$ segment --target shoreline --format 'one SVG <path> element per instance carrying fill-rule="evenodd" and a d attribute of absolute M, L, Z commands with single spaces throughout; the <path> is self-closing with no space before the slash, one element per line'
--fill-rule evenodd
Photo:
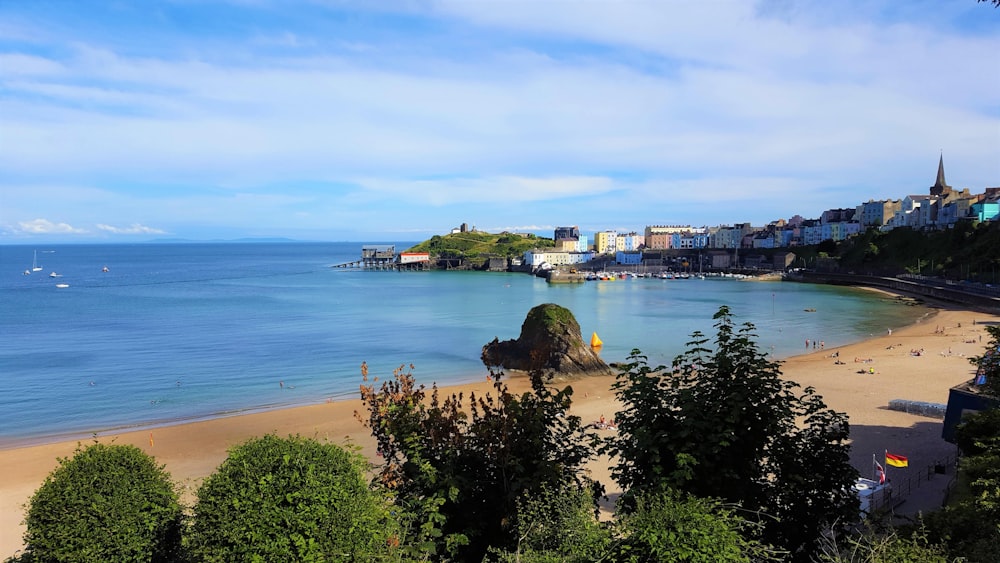
<path fill-rule="evenodd" d="M 336 403 L 359 399 L 360 393 L 356 389 L 327 396 L 286 403 L 279 403 L 206 413 L 187 417 L 167 418 L 85 430 L 70 430 L 54 434 L 41 434 L 32 436 L 0 437 L 0 452 L 61 443 L 92 442 L 95 437 L 99 439 L 123 434 L 154 431 L 165 428 L 277 411 L 291 410 L 323 404 Z M 909 306 L 918 306 L 927 310 L 912 323 L 919 323 L 936 313 L 938 308 L 948 307 L 954 304 L 934 304 L 922 296 L 890 291 L 885 289 L 865 286 L 856 286 L 857 289 L 874 293 L 903 302 Z M 449 388 L 461 389 L 481 381 L 478 376 L 470 376 L 438 386 L 442 389 Z M 800 354 L 790 353 L 785 356 L 770 356 L 775 360 L 783 363 L 789 359 L 820 351 L 816 349 L 808 349 Z M 606 360 L 610 365 L 627 362 L 627 355 L 620 358 Z M 866 342 L 875 336 L 868 336 L 840 347 Z M 507 381 L 519 378 L 522 374 L 508 374 Z M 763 348 L 758 333 L 758 344 Z M 825 349 L 834 350 L 835 346 L 830 346 Z M 750 280 L 745 281 L 773 281 L 773 280 Z"/>
<path fill-rule="evenodd" d="M 950 387 L 972 378 L 973 366 L 965 358 L 981 354 L 985 344 L 977 341 L 984 332 L 982 322 L 1000 324 L 1000 316 L 944 304 L 923 302 L 928 313 L 909 325 L 855 343 L 806 352 L 780 360 L 782 376 L 804 387 L 813 386 L 829 408 L 848 414 L 851 426 L 851 462 L 867 478 L 873 453 L 886 450 L 910 457 L 910 468 L 891 470 L 894 481 L 922 472 L 925 466 L 954 452 L 955 446 L 941 440 L 941 420 L 886 409 L 892 398 L 945 404 Z M 282 436 L 294 434 L 358 446 L 367 458 L 375 460 L 374 440 L 353 414 L 363 408 L 359 397 L 298 406 L 277 408 L 138 429 L 105 430 L 98 434 L 98 442 L 135 445 L 153 456 L 170 473 L 186 506 L 192 504 L 197 485 L 225 459 L 228 449 L 253 437 L 270 433 Z M 0 448 L 0 473 L 5 476 L 0 488 L 0 558 L 9 557 L 22 547 L 23 507 L 58 462 L 58 458 L 71 457 L 77 445 L 94 441 L 92 433 L 83 438 Z M 613 376 L 573 381 L 573 412 L 586 423 L 604 417 L 612 418 L 618 409 L 611 387 Z M 941 493 L 954 473 L 930 480 L 910 495 L 897 512 L 926 510 L 940 504 Z M 609 458 L 600 457 L 587 464 L 591 476 L 605 484 L 612 499 L 618 489 L 610 478 Z M 492 392 L 492 383 L 484 380 L 441 387 L 441 392 Z M 508 376 L 505 380 L 510 390 L 519 393 L 530 389 L 526 378 Z M 860 374 L 855 358 L 873 361 L 861 365 L 875 368 L 876 374 Z M 913 357 L 908 351 L 922 348 L 926 354 Z M 833 353 L 839 351 L 841 364 L 834 363 Z"/>

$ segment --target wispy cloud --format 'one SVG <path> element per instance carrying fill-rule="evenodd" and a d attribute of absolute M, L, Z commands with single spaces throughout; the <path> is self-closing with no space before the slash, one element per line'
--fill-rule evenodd
<path fill-rule="evenodd" d="M 46 219 L 39 218 L 29 221 L 20 222 L 18 225 L 20 232 L 27 234 L 40 234 L 44 235 L 61 234 L 69 234 L 74 235 L 87 233 L 87 229 L 77 228 L 67 223 L 59 222 L 53 222 Z"/>
<path fill-rule="evenodd" d="M 99 224 L 95 226 L 98 230 L 114 234 L 128 235 L 147 234 L 154 234 L 159 235 L 166 234 L 166 231 L 138 224 L 133 224 L 127 227 L 116 227 L 111 225 Z"/>
<path fill-rule="evenodd" d="M 1000 31 L 974 23 L 994 13 L 974 4 L 907 8 L 896 2 L 818 4 L 809 2 L 710 3 L 670 2 L 398 2 L 371 6 L 342 1 L 296 3 L 295 10 L 265 1 L 227 4 L 101 4 L 54 13 L 22 4 L 0 7 L 10 23 L 0 26 L 0 104 L 6 141 L 0 154 L 0 223 L 11 225 L 54 214 L 55 200 L 35 197 L 26 186 L 81 186 L 74 205 L 57 211 L 77 224 L 156 225 L 172 234 L 213 227 L 324 230 L 326 224 L 364 232 L 443 229 L 474 215 L 482 225 L 585 224 L 703 223 L 719 217 L 759 223 L 793 214 L 818 215 L 823 209 L 922 191 L 933 180 L 939 148 L 944 150 L 950 183 L 977 190 L 1000 181 L 1000 74 L 985 68 L 983 53 L 1000 52 Z M 205 22 L 196 34 L 184 21 Z"/>

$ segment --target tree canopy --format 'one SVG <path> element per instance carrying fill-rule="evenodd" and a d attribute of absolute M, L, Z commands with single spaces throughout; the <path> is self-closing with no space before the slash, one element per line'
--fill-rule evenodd
<path fill-rule="evenodd" d="M 518 498 L 543 489 L 558 490 L 569 485 L 587 491 L 594 485 L 581 476 L 582 465 L 593 453 L 595 436 L 584 429 L 579 418 L 568 413 L 572 389 L 555 390 L 548 388 L 539 373 L 532 373 L 532 391 L 518 396 L 509 392 L 500 372 L 493 372 L 495 395 L 469 396 L 468 403 L 461 393 L 441 399 L 435 386 L 428 395 L 424 386 L 417 386 L 410 370 L 401 367 L 377 391 L 373 383 L 362 386 L 362 399 L 369 413 L 364 422 L 370 427 L 384 461 L 379 478 L 398 495 L 400 503 L 416 515 L 417 525 L 425 532 L 421 538 L 437 554 L 455 552 L 461 560 L 480 560 L 489 548 L 509 548 L 516 545 L 515 527 Z"/>
<path fill-rule="evenodd" d="M 813 554 L 822 529 L 838 521 L 849 521 L 857 516 L 858 502 L 851 488 L 858 474 L 849 463 L 847 415 L 829 410 L 811 387 L 796 395 L 797 384 L 781 378 L 779 362 L 770 361 L 756 346 L 753 324 L 736 327 L 728 307 L 722 306 L 715 316 L 717 333 L 713 343 L 698 331 L 694 333 L 686 351 L 675 358 L 669 371 L 664 365 L 650 368 L 640 351 L 634 350 L 613 387 L 624 409 L 616 415 L 618 433 L 607 450 L 619 458 L 612 474 L 628 495 L 674 489 L 705 498 L 718 498 L 756 514 L 763 526 L 763 541 L 790 552 L 795 559 L 806 560 Z"/>

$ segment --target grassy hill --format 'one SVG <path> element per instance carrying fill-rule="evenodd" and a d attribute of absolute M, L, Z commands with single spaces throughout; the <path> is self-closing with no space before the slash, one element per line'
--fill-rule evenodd
<path fill-rule="evenodd" d="M 517 234 L 507 233 L 493 234 L 480 231 L 442 235 L 436 235 L 426 241 L 412 247 L 407 251 L 416 252 L 428 252 L 433 256 L 441 258 L 459 258 L 470 259 L 490 257 L 521 257 L 525 251 L 537 248 L 549 248 L 554 246 L 554 240 L 530 234 Z"/>

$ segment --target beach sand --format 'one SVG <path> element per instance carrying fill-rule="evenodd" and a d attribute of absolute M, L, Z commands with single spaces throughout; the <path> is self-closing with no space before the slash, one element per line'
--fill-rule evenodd
<path fill-rule="evenodd" d="M 981 354 L 988 339 L 983 324 L 1000 322 L 997 316 L 940 306 L 915 325 L 904 327 L 886 327 L 886 331 L 860 343 L 822 350 L 802 347 L 805 354 L 783 361 L 782 372 L 787 379 L 816 389 L 829 407 L 849 414 L 852 440 L 852 462 L 864 477 L 872 477 L 872 455 L 881 459 L 885 451 L 909 457 L 908 469 L 887 468 L 897 491 L 909 480 L 912 488 L 895 512 L 906 516 L 940 507 L 948 482 L 955 477 L 951 466 L 943 476 L 927 469 L 957 452 L 955 446 L 941 440 L 942 420 L 886 409 L 890 400 L 899 399 L 945 404 L 950 387 L 971 379 L 973 367 L 966 358 Z M 362 406 L 358 399 L 228 417 L 131 432 L 112 433 L 96 438 L 103 443 L 132 444 L 151 454 L 169 472 L 182 491 L 182 501 L 190 506 L 199 483 L 224 460 L 228 449 L 250 438 L 270 433 L 280 436 L 298 435 L 360 446 L 363 454 L 376 461 L 373 438 L 353 415 Z M 71 456 L 78 444 L 92 442 L 93 438 L 0 450 L 0 559 L 10 556 L 22 548 L 24 505 L 57 464 L 57 458 Z M 610 389 L 613 378 L 603 376 L 574 382 L 573 411 L 587 422 L 613 418 L 618 406 Z M 593 477 L 605 484 L 611 500 L 606 504 L 609 510 L 618 491 L 611 479 L 608 458 L 599 458 L 587 465 Z M 491 383 L 485 381 L 444 390 L 492 391 Z M 527 390 L 527 380 L 510 377 L 507 381 L 512 391 Z M 911 350 L 924 350 L 918 357 Z"/>

